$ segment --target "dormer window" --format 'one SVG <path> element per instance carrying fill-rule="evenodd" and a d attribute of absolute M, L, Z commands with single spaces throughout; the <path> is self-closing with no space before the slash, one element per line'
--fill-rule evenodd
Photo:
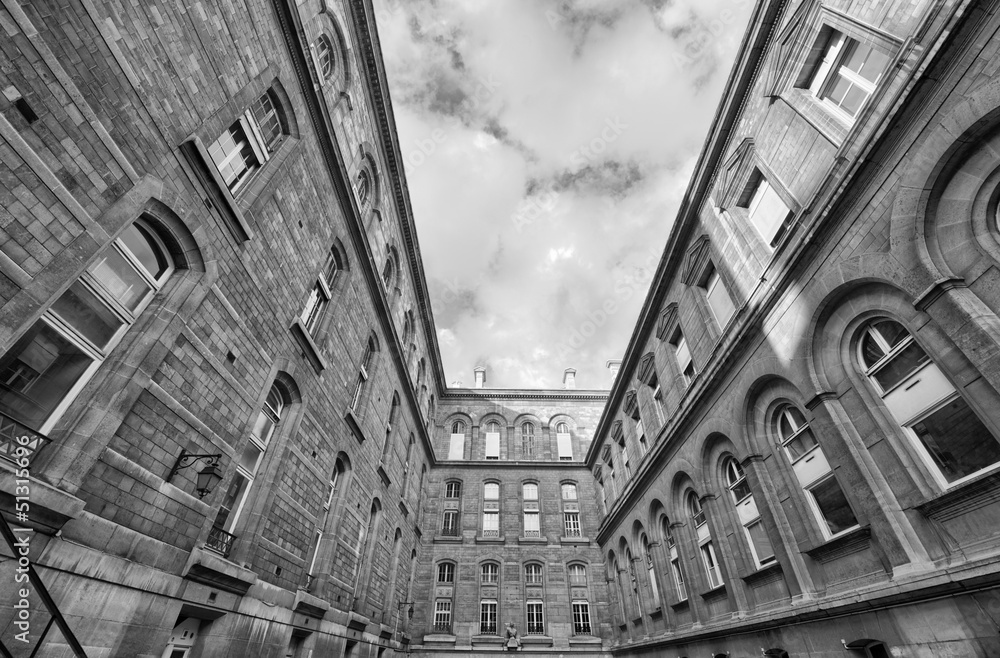
<path fill-rule="evenodd" d="M 845 122 L 852 123 L 867 100 L 873 94 L 876 84 L 889 62 L 889 56 L 869 44 L 863 43 L 836 30 L 829 29 L 823 51 L 823 58 L 817 67 L 809 86 L 810 91 Z"/>

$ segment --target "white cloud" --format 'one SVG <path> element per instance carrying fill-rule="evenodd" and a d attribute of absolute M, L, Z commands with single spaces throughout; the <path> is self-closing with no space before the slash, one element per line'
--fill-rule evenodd
<path fill-rule="evenodd" d="M 748 0 L 718 0 L 542 2 L 535 0 L 376 0 L 376 15 L 447 378 L 470 381 L 473 366 L 487 363 L 490 387 L 560 387 L 564 367 L 576 367 L 579 387 L 605 387 L 610 381 L 603 364 L 622 355 L 710 121 L 752 3 Z"/>

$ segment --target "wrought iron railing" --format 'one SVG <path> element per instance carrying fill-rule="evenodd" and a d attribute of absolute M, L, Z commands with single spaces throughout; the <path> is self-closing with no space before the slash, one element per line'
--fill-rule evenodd
<path fill-rule="evenodd" d="M 532 635 L 544 635 L 544 623 L 527 623 L 527 634 Z"/>
<path fill-rule="evenodd" d="M 570 537 L 582 537 L 581 530 L 578 526 L 576 527 L 567 527 L 565 530 L 565 536 Z"/>
<path fill-rule="evenodd" d="M 499 537 L 499 529 L 484 529 L 482 537 L 492 537 L 494 538 Z"/>
<path fill-rule="evenodd" d="M 497 635 L 497 627 L 496 623 L 481 623 L 480 630 L 480 635 Z"/>
<path fill-rule="evenodd" d="M 18 421 L 0 412 L 0 457 L 16 463 L 20 459 L 26 458 L 29 465 L 43 447 L 52 441 L 42 434 L 24 425 Z"/>
<path fill-rule="evenodd" d="M 573 635 L 591 635 L 592 631 L 591 626 L 589 622 L 574 622 L 573 629 Z"/>
<path fill-rule="evenodd" d="M 441 536 L 454 537 L 459 536 L 459 529 L 456 525 L 452 527 L 446 526 L 442 529 Z"/>
<path fill-rule="evenodd" d="M 523 535 L 527 538 L 540 538 L 540 530 L 525 530 Z"/>
<path fill-rule="evenodd" d="M 451 634 L 451 623 L 435 623 L 433 626 L 433 631 L 436 633 Z"/>
<path fill-rule="evenodd" d="M 228 557 L 236 537 L 217 526 L 214 525 L 208 536 L 205 547 L 218 553 L 224 557 Z"/>

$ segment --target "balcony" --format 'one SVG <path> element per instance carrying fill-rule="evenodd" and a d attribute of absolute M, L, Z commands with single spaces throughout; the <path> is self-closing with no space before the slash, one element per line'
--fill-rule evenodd
<path fill-rule="evenodd" d="M 51 440 L 42 434 L 33 430 L 7 415 L 0 413 L 0 458 L 17 463 L 18 459 L 26 458 L 29 465 L 37 455 Z"/>
<path fill-rule="evenodd" d="M 450 622 L 442 622 L 440 623 L 435 623 L 432 628 L 433 633 L 440 634 L 444 634 L 451 635 L 451 626 Z"/>
<path fill-rule="evenodd" d="M 231 550 L 236 537 L 217 526 L 213 526 L 206 541 L 205 547 L 225 557 L 229 556 Z"/>
<path fill-rule="evenodd" d="M 441 536 L 448 537 L 457 537 L 460 533 L 459 529 L 456 525 L 455 527 L 446 527 L 442 528 L 441 532 Z"/>

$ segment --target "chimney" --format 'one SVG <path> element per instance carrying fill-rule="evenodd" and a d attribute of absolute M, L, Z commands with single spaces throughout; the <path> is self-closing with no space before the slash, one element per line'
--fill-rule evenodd
<path fill-rule="evenodd" d="M 564 372 L 564 380 L 563 378 L 564 389 L 576 389 L 575 376 L 577 371 L 572 368 L 567 368 Z"/>
<path fill-rule="evenodd" d="M 486 379 L 486 366 L 478 366 L 474 369 L 475 377 L 475 388 L 480 389 L 484 387 Z"/>
<path fill-rule="evenodd" d="M 610 360 L 606 362 L 606 367 L 610 370 L 612 382 L 616 379 L 618 373 L 621 365 L 623 361 L 619 359 L 617 360 Z"/>

